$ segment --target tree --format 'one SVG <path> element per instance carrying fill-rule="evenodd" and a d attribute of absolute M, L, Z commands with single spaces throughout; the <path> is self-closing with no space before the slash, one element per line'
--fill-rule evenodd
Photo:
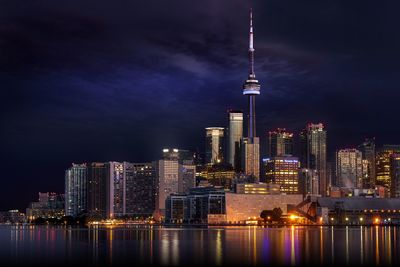
<path fill-rule="evenodd" d="M 273 214 L 273 211 L 269 210 L 263 210 L 260 215 L 260 217 L 264 220 L 264 224 L 265 223 L 272 218 Z"/>
<path fill-rule="evenodd" d="M 274 208 L 272 211 L 272 220 L 275 221 L 279 221 L 281 217 L 283 212 L 282 211 L 280 208 Z"/>

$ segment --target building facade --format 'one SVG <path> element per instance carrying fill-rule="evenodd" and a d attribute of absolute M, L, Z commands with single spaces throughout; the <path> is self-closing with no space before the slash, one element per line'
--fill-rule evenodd
<path fill-rule="evenodd" d="M 83 214 L 87 211 L 87 164 L 75 164 L 73 163 L 71 167 L 65 171 L 65 215 L 68 216 L 76 217 Z"/>
<path fill-rule="evenodd" d="M 288 211 L 287 209 L 288 205 L 296 205 L 300 203 L 303 199 L 302 194 L 292 194 L 288 195 L 282 194 L 273 194 L 269 195 L 263 194 L 244 194 L 226 193 L 226 221 L 229 223 L 242 223 L 254 219 L 258 219 L 260 215 L 263 210 L 272 210 L 275 208 L 280 208 L 285 216 Z"/>
<path fill-rule="evenodd" d="M 110 166 L 108 163 L 95 162 L 88 164 L 87 190 L 87 210 L 88 216 L 92 219 L 106 219 L 108 216 L 108 212 L 107 214 L 110 191 L 109 193 L 110 171 Z"/>
<path fill-rule="evenodd" d="M 365 165 L 364 170 L 363 187 L 366 188 L 372 188 L 375 186 L 376 178 L 376 166 L 375 162 L 376 162 L 375 140 L 375 138 L 368 138 L 359 146 L 359 150 L 360 150 L 362 154 L 363 160 L 365 160 L 364 165 Z"/>
<path fill-rule="evenodd" d="M 287 129 L 281 128 L 276 129 L 276 130 L 268 132 L 268 139 L 267 156 L 271 158 L 271 157 L 289 155 L 293 155 L 294 153 L 294 147 L 293 134 L 285 130 Z"/>
<path fill-rule="evenodd" d="M 363 165 L 362 154 L 360 150 L 354 149 L 342 149 L 337 151 L 336 156 L 336 172 L 340 187 L 353 188 L 362 188 L 363 184 Z"/>
<path fill-rule="evenodd" d="M 240 147 L 241 141 L 243 137 L 243 112 L 239 111 L 229 110 L 228 113 L 229 122 L 228 123 L 228 138 L 227 151 L 227 163 L 231 164 L 235 170 L 240 169 L 241 163 L 240 156 L 241 158 Z"/>
<path fill-rule="evenodd" d="M 178 160 L 160 160 L 155 163 L 156 167 L 157 182 L 157 186 L 156 201 L 156 215 L 155 213 L 156 218 L 160 218 L 160 216 L 165 216 L 165 201 L 167 197 L 171 194 L 179 192 L 179 165 Z"/>
<path fill-rule="evenodd" d="M 300 192 L 299 183 L 299 171 L 300 165 L 299 161 L 297 157 L 289 156 L 281 156 L 279 157 L 268 158 L 264 160 L 265 169 L 266 171 L 265 175 L 266 179 L 265 183 L 272 183 L 280 185 L 280 189 L 282 193 L 293 194 L 297 194 Z"/>
<path fill-rule="evenodd" d="M 260 148 L 259 139 L 258 137 L 254 137 L 252 138 L 243 138 L 242 143 L 242 167 L 244 171 L 245 174 L 252 177 L 257 181 L 259 181 L 260 175 Z"/>
<path fill-rule="evenodd" d="M 391 186 L 391 179 L 390 158 L 392 154 L 400 154 L 400 146 L 398 145 L 384 145 L 382 148 L 377 151 L 376 158 L 376 185 L 383 186 L 390 190 Z"/>
<path fill-rule="evenodd" d="M 224 149 L 224 128 L 220 127 L 207 127 L 206 130 L 206 163 L 209 164 L 215 164 L 222 163 L 224 159 L 223 157 Z"/>
<path fill-rule="evenodd" d="M 306 128 L 300 134 L 300 157 L 301 167 L 308 169 L 313 169 L 317 171 L 319 182 L 319 194 L 325 197 L 328 193 L 328 187 L 329 187 L 327 179 L 327 149 L 326 145 L 327 137 L 327 133 L 322 123 L 315 124 L 309 123 Z"/>
<path fill-rule="evenodd" d="M 106 209 L 107 211 L 107 218 L 115 218 L 123 216 L 125 213 L 125 194 L 126 188 L 124 172 L 125 172 L 124 167 L 124 163 L 116 162 L 110 162 L 106 165 L 107 167 L 108 174 L 106 179 L 108 183 L 106 191 L 107 193 Z"/>
<path fill-rule="evenodd" d="M 196 166 L 192 164 L 179 164 L 179 168 L 178 187 L 178 192 L 181 193 L 188 193 L 190 189 L 196 187 Z"/>
<path fill-rule="evenodd" d="M 395 198 L 400 198 L 400 154 L 395 153 L 391 155 L 390 160 L 390 174 L 391 178 L 390 185 L 391 185 L 390 190 L 390 197 Z"/>
<path fill-rule="evenodd" d="M 318 172 L 314 169 L 309 169 L 303 168 L 299 170 L 299 193 L 302 193 L 304 198 L 307 196 L 312 195 L 318 195 L 319 193 L 319 181 L 317 173 Z"/>
<path fill-rule="evenodd" d="M 124 202 L 124 216 L 132 218 L 137 217 L 146 218 L 152 216 L 156 208 L 156 196 L 158 192 L 157 188 L 156 173 L 154 165 L 151 163 L 132 163 L 124 162 L 124 177 L 125 183 Z"/>

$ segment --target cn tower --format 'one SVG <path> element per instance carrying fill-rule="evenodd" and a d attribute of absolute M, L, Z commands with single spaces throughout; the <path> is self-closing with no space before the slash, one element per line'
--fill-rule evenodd
<path fill-rule="evenodd" d="M 243 157 L 242 155 L 244 171 L 246 175 L 254 177 L 256 181 L 259 179 L 260 169 L 259 139 L 256 135 L 256 126 L 255 103 L 255 97 L 260 94 L 260 85 L 255 75 L 254 68 L 254 38 L 252 16 L 252 9 L 250 9 L 250 17 L 249 40 L 249 48 L 248 52 L 249 62 L 249 70 L 248 77 L 243 85 L 243 95 L 247 96 L 248 100 L 248 112 L 247 116 L 248 122 L 248 126 L 247 137 L 243 139 Z"/>

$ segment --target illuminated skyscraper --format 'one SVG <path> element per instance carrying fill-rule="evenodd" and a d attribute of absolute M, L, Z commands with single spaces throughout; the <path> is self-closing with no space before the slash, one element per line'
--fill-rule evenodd
<path fill-rule="evenodd" d="M 380 149 L 379 149 L 376 155 L 376 185 L 384 186 L 388 189 L 392 188 L 391 187 L 391 175 L 390 162 L 390 158 L 392 154 L 399 154 L 400 152 L 400 145 L 385 145 Z"/>
<path fill-rule="evenodd" d="M 327 160 L 326 141 L 327 137 L 326 131 L 322 123 L 316 124 L 310 123 L 306 126 L 308 127 L 300 133 L 300 160 L 302 168 L 313 169 L 317 171 L 319 188 L 319 194 L 323 196 L 327 195 L 328 186 L 327 179 L 327 172 L 326 168 Z"/>
<path fill-rule="evenodd" d="M 108 184 L 107 193 L 108 191 L 107 206 L 107 214 L 108 218 L 113 218 L 120 217 L 125 215 L 125 191 L 126 187 L 124 173 L 124 163 L 114 162 L 108 162 L 107 165 L 107 170 L 108 174 L 107 178 Z"/>
<path fill-rule="evenodd" d="M 168 196 L 173 193 L 179 193 L 179 164 L 177 159 L 163 159 L 155 162 L 156 170 L 157 183 L 156 202 L 156 210 L 155 217 L 158 218 L 165 215 L 165 201 Z"/>
<path fill-rule="evenodd" d="M 256 178 L 256 181 L 260 176 L 260 152 L 259 139 L 256 135 L 256 125 L 255 102 L 255 97 L 260 94 L 260 85 L 255 75 L 254 68 L 253 26 L 252 23 L 252 10 L 250 10 L 250 20 L 249 43 L 249 48 L 248 52 L 249 58 L 249 72 L 248 77 L 243 86 L 243 95 L 247 96 L 248 100 L 248 113 L 247 117 L 248 121 L 248 128 L 247 137 L 243 138 L 242 147 L 242 163 L 244 170 L 247 175 L 252 176 Z"/>
<path fill-rule="evenodd" d="M 390 161 L 390 174 L 391 178 L 390 185 L 391 185 L 390 192 L 390 197 L 395 198 L 400 198 L 400 154 L 391 154 Z"/>
<path fill-rule="evenodd" d="M 375 139 L 373 138 L 368 138 L 359 146 L 359 150 L 362 152 L 363 160 L 366 160 L 365 165 L 364 171 L 365 173 L 365 177 L 363 177 L 364 187 L 367 188 L 372 188 L 375 186 L 376 174 L 376 165 L 375 163 L 376 161 L 375 156 L 376 158 L 375 149 Z"/>
<path fill-rule="evenodd" d="M 65 215 L 75 217 L 81 215 L 86 212 L 87 208 L 87 164 L 72 164 L 72 167 L 66 170 L 65 175 Z"/>
<path fill-rule="evenodd" d="M 299 161 L 297 157 L 289 156 L 276 156 L 278 157 L 268 158 L 264 160 L 266 172 L 266 183 L 272 183 L 279 184 L 282 193 L 292 194 L 296 194 L 301 192 L 299 185 L 299 169 L 300 165 Z"/>
<path fill-rule="evenodd" d="M 206 129 L 206 163 L 209 164 L 215 164 L 223 162 L 224 134 L 224 128 L 220 127 L 209 127 L 207 128 Z"/>
<path fill-rule="evenodd" d="M 243 114 L 241 111 L 237 111 L 229 110 L 228 113 L 229 117 L 228 136 L 228 145 L 227 162 L 233 166 L 235 170 L 240 169 L 241 162 L 240 159 L 240 143 L 243 136 Z"/>
<path fill-rule="evenodd" d="M 286 129 L 282 128 L 278 128 L 278 129 L 274 131 L 270 131 L 268 134 L 268 147 L 267 151 L 269 157 L 281 156 L 286 155 L 293 155 L 294 146 L 293 137 L 293 133 L 287 132 Z"/>
<path fill-rule="evenodd" d="M 355 149 L 342 149 L 337 151 L 336 156 L 336 165 L 337 163 L 336 169 L 337 177 L 340 187 L 353 188 L 362 188 L 363 184 L 362 182 L 363 178 L 363 169 L 362 154 L 359 150 Z"/>

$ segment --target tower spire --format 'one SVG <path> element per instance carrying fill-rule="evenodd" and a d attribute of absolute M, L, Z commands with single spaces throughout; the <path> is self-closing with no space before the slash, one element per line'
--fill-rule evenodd
<path fill-rule="evenodd" d="M 255 77 L 254 68 L 254 48 L 253 43 L 255 42 L 253 41 L 254 35 L 253 30 L 253 26 L 252 19 L 253 21 L 252 14 L 252 9 L 251 7 L 249 12 L 250 14 L 250 19 L 249 38 L 249 76 L 253 78 Z"/>

